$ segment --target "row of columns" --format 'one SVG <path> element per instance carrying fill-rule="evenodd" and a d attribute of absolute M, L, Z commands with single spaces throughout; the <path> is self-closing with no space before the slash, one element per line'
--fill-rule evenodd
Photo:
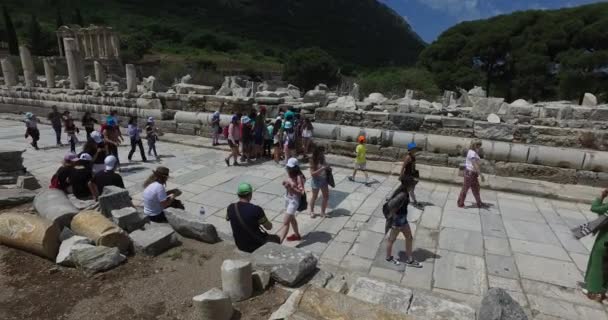
<path fill-rule="evenodd" d="M 110 29 L 97 27 L 93 27 L 89 29 L 80 29 L 75 31 L 63 26 L 57 33 L 57 38 L 60 56 L 65 56 L 65 48 L 63 45 L 63 39 L 70 38 L 74 38 L 77 45 L 77 48 L 81 53 L 85 59 L 106 59 L 119 58 L 120 48 L 120 44 L 118 38 Z"/>
<path fill-rule="evenodd" d="M 63 38 L 63 45 L 68 72 L 69 80 L 71 89 L 85 89 L 85 81 L 84 58 L 79 48 L 77 40 L 73 38 Z M 29 49 L 25 46 L 19 46 L 20 56 L 25 82 L 25 87 L 35 87 L 36 75 L 33 60 Z M 18 83 L 17 73 L 9 57 L 0 60 L 0 63 L 4 78 L 4 84 L 9 87 L 16 86 Z M 138 79 L 135 66 L 131 64 L 126 64 L 127 92 L 132 93 L 137 92 Z M 43 61 L 47 88 L 55 88 L 55 71 L 53 61 L 49 58 L 44 58 Z M 95 78 L 98 83 L 103 86 L 106 81 L 106 73 L 102 64 L 97 61 L 94 61 Z"/>

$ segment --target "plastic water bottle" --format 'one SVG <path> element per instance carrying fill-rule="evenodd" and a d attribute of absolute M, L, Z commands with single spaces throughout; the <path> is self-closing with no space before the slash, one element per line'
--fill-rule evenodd
<path fill-rule="evenodd" d="M 202 206 L 201 205 L 199 212 L 202 216 L 203 215 L 205 214 L 205 208 Z"/>

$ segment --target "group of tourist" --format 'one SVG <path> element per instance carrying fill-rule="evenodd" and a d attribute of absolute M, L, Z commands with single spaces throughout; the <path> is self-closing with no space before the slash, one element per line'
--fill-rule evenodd
<path fill-rule="evenodd" d="M 246 115 L 239 113 L 232 115 L 230 123 L 224 130 L 220 126 L 220 112 L 215 112 L 212 117 L 212 145 L 218 145 L 220 135 L 223 131 L 231 151 L 225 160 L 227 167 L 231 165 L 231 158 L 233 166 L 238 166 L 239 162 L 248 162 L 266 157 L 271 158 L 278 164 L 282 159 L 286 161 L 292 157 L 302 154 L 305 158 L 311 150 L 313 133 L 313 126 L 310 120 L 306 118 L 302 119 L 299 113 L 289 110 L 281 114 L 273 121 L 266 118 L 267 110 L 263 105 L 257 111 L 253 110 L 250 114 Z"/>
<path fill-rule="evenodd" d="M 118 147 L 124 140 L 119 125 L 119 121 L 116 111 L 111 111 L 110 114 L 100 126 L 99 131 L 95 131 L 95 125 L 100 123 L 87 110 L 81 119 L 81 123 L 86 133 L 86 143 L 84 148 L 90 156 L 99 149 L 105 150 L 106 153 L 114 155 L 119 163 Z M 62 142 L 62 130 L 66 133 L 68 143 L 70 146 L 70 152 L 76 153 L 76 146 L 79 142 L 78 137 L 80 131 L 69 111 L 59 112 L 56 106 L 52 106 L 52 110 L 47 117 L 55 133 L 56 142 L 57 146 L 63 146 Z M 139 146 L 142 161 L 146 162 L 147 160 L 144 150 L 142 139 L 143 130 L 138 126 L 137 117 L 129 117 L 127 132 L 130 139 L 131 147 L 128 157 L 130 162 L 134 153 Z M 31 145 L 37 150 L 39 150 L 38 142 L 40 139 L 40 132 L 38 128 L 39 119 L 31 112 L 26 112 L 24 121 L 26 128 L 25 138 L 31 138 Z M 158 139 L 158 131 L 155 125 L 154 118 L 148 117 L 145 128 L 148 150 L 148 156 L 154 155 L 157 159 L 156 143 Z M 103 163 L 104 157 L 97 158 L 95 163 L 98 167 Z"/>

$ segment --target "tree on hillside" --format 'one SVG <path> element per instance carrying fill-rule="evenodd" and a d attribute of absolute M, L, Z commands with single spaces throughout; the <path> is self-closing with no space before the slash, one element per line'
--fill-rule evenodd
<path fill-rule="evenodd" d="M 65 25 L 61 14 L 60 8 L 57 8 L 56 15 L 56 27 L 59 28 L 64 25 Z"/>
<path fill-rule="evenodd" d="M 5 28 L 7 36 L 7 40 L 9 48 L 10 55 L 19 55 L 18 40 L 16 32 L 12 22 L 12 20 L 6 6 L 3 6 L 3 12 L 5 23 Z"/>
<path fill-rule="evenodd" d="M 320 83 L 324 83 L 330 86 L 336 84 L 339 79 L 339 70 L 336 61 L 328 53 L 317 47 L 312 48 L 300 49 L 293 52 L 288 59 L 284 67 L 283 79 L 292 83 L 306 90 L 313 88 Z"/>
<path fill-rule="evenodd" d="M 83 19 L 79 8 L 76 8 L 74 12 L 74 14 L 72 18 L 72 23 L 75 24 L 80 25 L 78 26 L 84 27 L 84 21 Z"/>
<path fill-rule="evenodd" d="M 32 15 L 29 27 L 29 46 L 33 55 L 43 55 L 44 47 L 44 42 L 40 25 L 39 24 L 35 15 Z"/>

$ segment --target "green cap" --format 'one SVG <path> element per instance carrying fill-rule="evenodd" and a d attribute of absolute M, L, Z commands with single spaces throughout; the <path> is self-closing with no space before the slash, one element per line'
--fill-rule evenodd
<path fill-rule="evenodd" d="M 248 183 L 240 183 L 238 187 L 237 195 L 239 195 L 239 196 L 251 194 L 253 190 L 252 191 L 252 186 Z"/>

